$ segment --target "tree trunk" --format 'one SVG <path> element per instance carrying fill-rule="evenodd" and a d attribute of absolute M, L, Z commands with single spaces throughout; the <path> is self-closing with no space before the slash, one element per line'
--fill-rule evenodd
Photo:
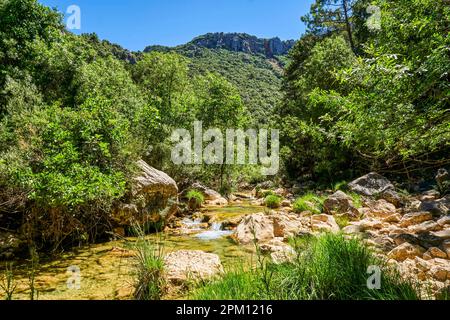
<path fill-rule="evenodd" d="M 343 0 L 342 2 L 345 21 L 347 31 L 351 48 L 354 53 L 356 54 L 356 49 L 353 38 L 352 28 L 349 17 L 349 14 L 348 9 L 349 11 L 348 4 L 348 0 Z"/>

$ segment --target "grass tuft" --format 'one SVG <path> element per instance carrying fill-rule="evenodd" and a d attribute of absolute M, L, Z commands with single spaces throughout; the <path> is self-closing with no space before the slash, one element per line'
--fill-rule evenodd
<path fill-rule="evenodd" d="M 187 194 L 187 196 L 186 196 L 189 201 L 189 206 L 191 210 L 196 210 L 200 208 L 205 201 L 204 195 L 199 191 L 195 190 L 190 190 Z"/>
<path fill-rule="evenodd" d="M 136 300 L 161 300 L 167 290 L 167 286 L 164 275 L 164 251 L 161 242 L 155 243 L 145 238 L 145 234 L 141 227 L 137 226 L 134 226 L 134 231 L 138 239 L 135 245 L 136 253 L 135 257 L 137 274 L 135 286 L 135 293 L 134 295 Z"/>
<path fill-rule="evenodd" d="M 303 196 L 299 198 L 294 202 L 293 206 L 294 212 L 299 213 L 306 212 L 304 211 L 309 211 L 313 213 L 314 214 L 319 214 L 323 212 L 323 205 L 325 198 L 323 197 L 318 196 L 312 193 L 308 193 Z"/>

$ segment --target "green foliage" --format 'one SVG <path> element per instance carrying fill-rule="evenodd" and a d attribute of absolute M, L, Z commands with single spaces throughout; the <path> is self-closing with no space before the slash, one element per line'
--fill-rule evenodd
<path fill-rule="evenodd" d="M 342 229 L 348 226 L 350 222 L 348 216 L 346 215 L 335 215 L 334 217 L 336 222 L 340 228 L 341 229 Z"/>
<path fill-rule="evenodd" d="M 342 191 L 347 191 L 348 187 L 348 183 L 345 181 L 339 181 L 341 182 L 334 183 L 332 187 L 333 192 Z"/>
<path fill-rule="evenodd" d="M 252 114 L 253 125 L 258 125 L 267 123 L 274 109 L 282 99 L 281 90 L 283 69 L 279 66 L 287 61 L 269 60 L 262 56 L 238 52 L 232 52 L 221 49 L 209 49 L 196 46 L 191 44 L 171 49 L 156 49 L 162 51 L 174 51 L 190 59 L 190 73 L 195 76 L 200 75 L 206 75 L 209 73 L 219 74 L 237 88 L 240 95 L 245 106 Z"/>
<path fill-rule="evenodd" d="M 186 198 L 188 199 L 191 209 L 195 210 L 201 207 L 205 200 L 204 195 L 199 191 L 195 190 L 191 190 L 187 193 Z"/>
<path fill-rule="evenodd" d="M 357 48 L 353 51 L 348 36 L 342 37 L 335 24 L 324 23 L 323 15 L 331 14 L 328 9 L 336 13 L 342 6 L 331 9 L 330 1 L 317 0 L 309 17 L 310 31 L 293 50 L 291 63 L 287 69 L 286 102 L 278 113 L 281 124 L 285 165 L 289 174 L 312 175 L 323 180 L 351 177 L 371 170 L 396 173 L 410 177 L 412 172 L 448 164 L 449 137 L 448 124 L 450 120 L 448 110 L 449 89 L 448 72 L 450 60 L 445 52 L 449 42 L 448 32 L 444 32 L 450 16 L 449 7 L 442 2 L 427 0 L 410 1 L 406 0 L 394 1 L 380 0 L 370 3 L 381 8 L 381 30 L 368 32 L 362 24 L 364 20 L 363 8 L 368 4 L 365 0 L 347 1 L 357 10 L 353 10 L 353 31 L 358 35 Z M 361 36 L 364 29 L 367 36 Z M 345 1 L 338 1 L 341 6 Z"/>
<path fill-rule="evenodd" d="M 420 300 L 415 285 L 402 279 L 395 270 L 388 266 L 386 262 L 378 258 L 366 247 L 356 239 L 347 240 L 341 235 L 326 234 L 318 238 L 312 237 L 295 241 L 295 247 L 299 255 L 295 262 L 278 265 L 269 264 L 271 277 L 267 279 L 263 274 L 262 269 L 250 270 L 240 267 L 226 274 L 223 279 L 213 281 L 198 288 L 193 295 L 195 299 L 210 300 L 225 300 L 238 298 L 244 300 L 401 300 Z M 369 266 L 379 266 L 382 271 L 381 276 L 382 285 L 380 290 L 369 289 L 367 285 Z"/>
<path fill-rule="evenodd" d="M 265 199 L 265 204 L 268 208 L 275 209 L 280 207 L 281 205 L 282 198 L 278 196 L 274 195 L 268 195 Z"/>
<path fill-rule="evenodd" d="M 323 209 L 323 203 L 325 199 L 325 197 L 321 197 L 316 195 L 312 193 L 308 193 L 303 196 L 297 199 L 296 200 L 293 205 L 293 208 L 295 212 L 300 213 L 307 211 L 309 211 L 314 214 L 318 214 L 322 213 Z"/>

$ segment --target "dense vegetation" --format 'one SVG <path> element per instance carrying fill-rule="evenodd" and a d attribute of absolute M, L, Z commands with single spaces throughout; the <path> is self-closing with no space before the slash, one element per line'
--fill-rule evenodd
<path fill-rule="evenodd" d="M 174 128 L 192 128 L 193 119 L 203 120 L 207 127 L 219 124 L 223 127 L 241 127 L 246 123 L 248 114 L 237 89 L 220 75 L 209 73 L 198 75 L 191 72 L 189 60 L 175 53 L 151 53 L 143 55 L 136 64 L 127 63 L 135 58 L 118 47 L 97 39 L 94 35 L 77 36 L 65 31 L 60 14 L 32 0 L 2 0 L 0 4 L 0 209 L 3 228 L 14 230 L 23 222 L 30 240 L 37 238 L 56 247 L 66 243 L 94 240 L 110 229 L 109 212 L 116 202 L 127 195 L 136 160 L 143 159 L 157 168 L 165 170 L 175 178 L 205 178 L 216 175 L 218 170 L 227 178 L 233 173 L 232 168 L 197 168 L 175 167 L 170 160 L 170 136 Z"/>
<path fill-rule="evenodd" d="M 280 103 L 282 96 L 281 90 L 283 71 L 282 67 L 285 62 L 282 57 L 277 57 L 269 59 L 262 55 L 257 55 L 240 52 L 234 52 L 223 49 L 210 49 L 198 46 L 194 44 L 187 44 L 173 49 L 164 47 L 154 47 L 148 48 L 148 50 L 166 52 L 176 52 L 190 59 L 190 70 L 193 75 L 205 74 L 209 72 L 220 74 L 235 86 L 238 90 L 244 102 L 252 116 L 254 126 L 258 126 L 265 123 L 266 125 L 276 106 Z"/>
<path fill-rule="evenodd" d="M 282 142 L 286 170 L 292 178 L 304 177 L 331 181 L 373 170 L 410 179 L 418 174 L 423 175 L 426 169 L 434 169 L 450 164 L 450 143 L 449 74 L 450 66 L 449 43 L 450 7 L 444 1 L 422 0 L 375 1 L 359 0 L 317 0 L 313 6 L 310 14 L 302 19 L 308 24 L 308 31 L 300 40 L 291 52 L 292 61 L 287 68 L 284 103 L 278 108 L 276 120 L 283 132 Z M 380 21 L 375 20 L 366 10 L 369 5 L 376 5 L 380 10 Z"/>

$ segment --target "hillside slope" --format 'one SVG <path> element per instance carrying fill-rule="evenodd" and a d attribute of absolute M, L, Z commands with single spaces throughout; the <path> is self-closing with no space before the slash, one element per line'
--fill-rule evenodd
<path fill-rule="evenodd" d="M 281 98 L 281 88 L 284 64 L 287 59 L 287 53 L 293 47 L 294 41 L 282 41 L 278 38 L 270 39 L 261 39 L 245 34 L 228 34 L 219 33 L 205 35 L 196 38 L 187 44 L 172 48 L 161 46 L 149 46 L 144 51 L 176 52 L 191 59 L 191 68 L 195 74 L 203 74 L 207 72 L 219 73 L 238 88 L 245 103 L 253 116 L 255 123 L 266 123 L 269 117 Z"/>

